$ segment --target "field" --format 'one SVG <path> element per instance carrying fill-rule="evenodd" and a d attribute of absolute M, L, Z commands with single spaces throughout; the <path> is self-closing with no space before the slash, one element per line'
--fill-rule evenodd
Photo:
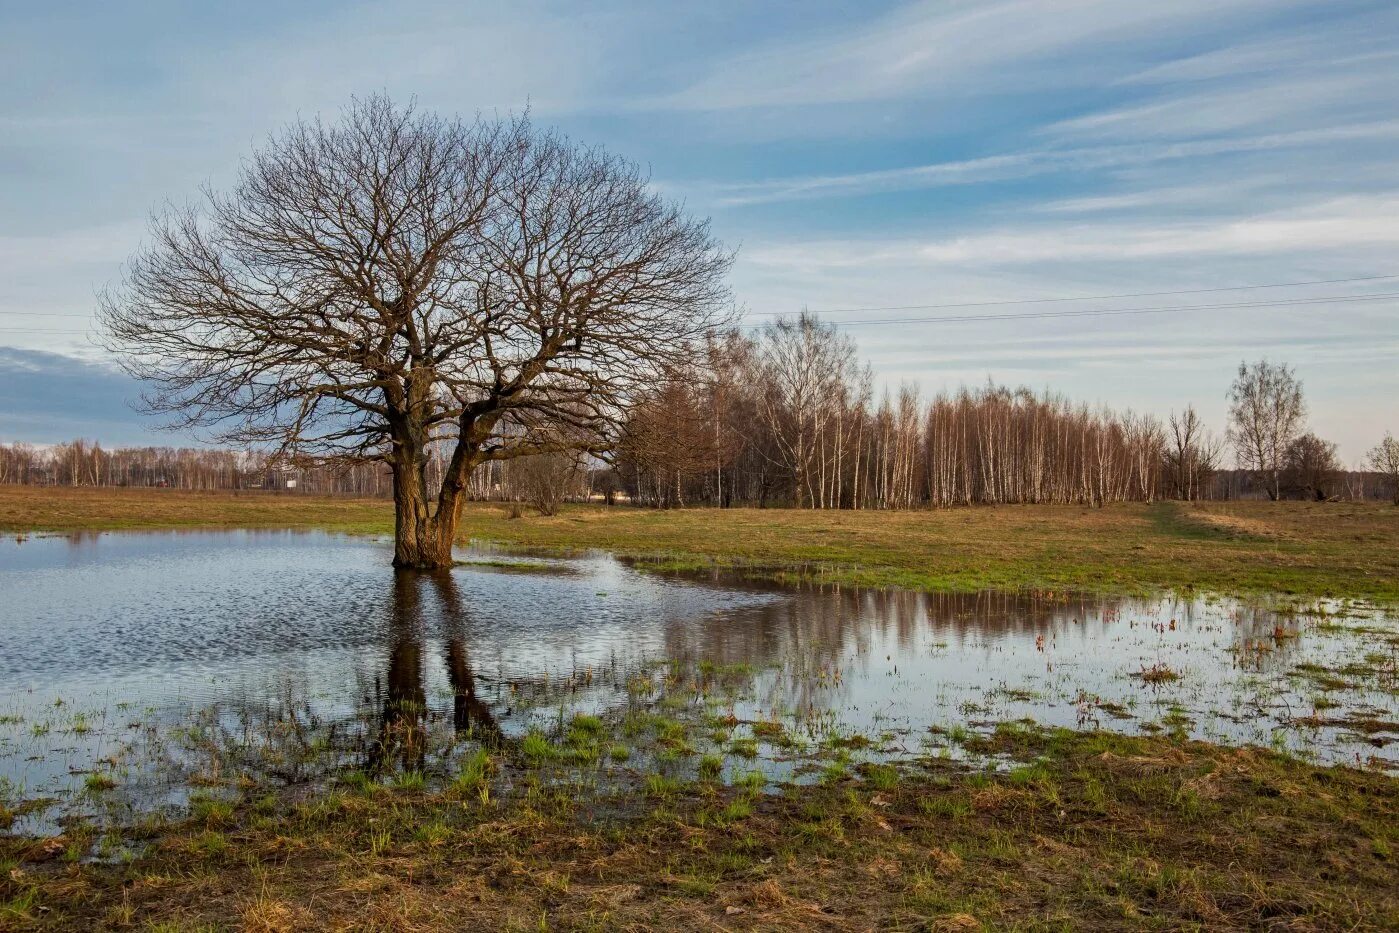
<path fill-rule="evenodd" d="M 330 779 L 288 783 L 276 777 L 286 763 L 340 762 L 336 723 L 276 718 L 221 738 L 187 723 L 161 738 L 194 754 L 188 810 L 150 813 L 131 823 L 76 817 L 47 837 L 10 833 L 39 802 L 0 785 L 0 930 L 639 929 L 1399 929 L 1399 781 L 1379 767 L 1318 766 L 1281 748 L 1228 748 L 1191 739 L 1180 723 L 1137 738 L 1095 728 L 1048 729 L 1023 719 L 931 726 L 920 737 L 804 730 L 801 710 L 743 720 L 732 712 L 755 688 L 755 668 L 678 657 L 624 683 L 625 705 L 591 714 L 559 712 L 553 726 L 513 736 L 469 733 L 469 752 L 453 746 L 442 768 L 333 769 Z M 1162 503 L 1093 509 L 1046 506 L 851 513 L 743 509 L 658 511 L 573 505 L 552 518 L 474 503 L 465 514 L 462 537 L 542 549 L 604 548 L 663 569 L 736 568 L 759 576 L 946 591 L 1001 588 L 1129 594 L 1176 588 L 1305 601 L 1322 596 L 1399 603 L 1399 509 L 1375 503 Z M 292 528 L 375 535 L 392 533 L 392 508 L 381 500 L 0 486 L 0 529 L 7 533 L 218 528 Z M 1345 671 L 1393 697 L 1399 635 L 1368 624 L 1354 628 L 1366 666 Z M 83 799 L 117 813 L 125 774 L 115 754 L 84 773 Z M 384 747 L 421 748 L 424 709 L 408 704 L 391 731 L 385 707 Z M 773 785 L 755 767 L 775 755 L 793 763 L 805 786 Z M 916 740 L 917 755 L 885 761 L 879 751 Z M 1373 710 L 1374 739 L 1399 731 Z M 1313 719 L 1336 706 L 1317 685 Z M 75 735 L 89 720 L 60 708 Z M 134 710 L 119 725 L 145 735 Z M 1296 667 L 1329 678 L 1341 673 L 1301 664 Z M 50 728 L 13 719 L 14 729 Z"/>
<path fill-rule="evenodd" d="M 150 854 L 127 863 L 83 864 L 78 832 L 55 841 L 0 840 L 0 927 L 7 929 L 283 930 L 802 929 L 1393 929 L 1399 922 L 1399 784 L 1380 774 L 1310 767 L 1260 750 L 1226 750 L 1199 743 L 1121 738 L 1107 733 L 1045 733 L 1012 725 L 975 744 L 1006 755 L 1011 768 L 991 774 L 932 759 L 922 769 L 837 769 L 801 794 L 766 795 L 744 782 L 654 780 L 622 802 L 594 799 L 567 786 L 538 785 L 523 796 L 498 800 L 488 788 L 494 759 L 478 758 L 445 790 L 353 780 L 316 798 L 290 804 L 251 792 L 237 805 L 202 798 L 183 823 L 149 826 L 115 845 L 151 843 Z"/>
<path fill-rule="evenodd" d="M 462 537 L 530 547 L 605 549 L 677 569 L 733 565 L 773 577 L 815 577 L 832 582 L 941 591 L 967 591 L 985 588 L 1076 590 L 1127 594 L 1166 588 L 1192 588 L 1240 595 L 1261 594 L 1399 601 L 1399 508 L 1379 503 L 1248 502 L 1120 504 L 1100 509 L 1058 506 L 1011 506 L 904 512 L 828 512 L 748 509 L 655 511 L 627 507 L 573 506 L 548 519 L 529 512 L 514 520 L 498 505 L 472 504 L 464 516 Z M 209 527 L 298 528 L 377 534 L 392 532 L 392 508 L 384 501 L 248 494 L 205 494 L 158 490 L 41 489 L 0 485 L 0 531 L 88 531 Z"/>

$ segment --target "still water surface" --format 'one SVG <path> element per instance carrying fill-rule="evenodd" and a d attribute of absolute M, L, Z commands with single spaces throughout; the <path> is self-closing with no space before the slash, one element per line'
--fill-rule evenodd
<path fill-rule="evenodd" d="M 731 711 L 741 721 L 779 717 L 817 734 L 871 734 L 884 757 L 925 755 L 940 735 L 1020 718 L 1076 728 L 1182 732 L 1215 741 L 1283 747 L 1316 760 L 1393 769 L 1399 762 L 1396 619 L 1354 606 L 1329 615 L 1285 614 L 1209 597 L 1134 600 L 995 593 L 953 596 L 826 587 L 776 588 L 733 580 L 668 577 L 643 572 L 601 553 L 566 559 L 509 557 L 481 549 L 462 550 L 467 565 L 434 577 L 393 572 L 384 541 L 311 532 L 201 531 L 7 539 L 0 543 L 0 785 L 10 796 L 72 795 L 99 761 L 130 755 L 139 733 L 212 710 L 226 728 L 248 728 L 257 711 L 296 705 L 314 720 L 362 730 L 364 755 L 375 755 L 374 731 L 407 698 L 438 728 L 518 734 L 563 710 L 599 710 L 627 702 L 626 679 L 666 659 L 743 671 L 749 684 Z M 760 762 L 773 778 L 792 777 L 791 764 L 775 752 Z M 1141 674 L 1167 669 L 1178 678 L 1153 684 Z"/>

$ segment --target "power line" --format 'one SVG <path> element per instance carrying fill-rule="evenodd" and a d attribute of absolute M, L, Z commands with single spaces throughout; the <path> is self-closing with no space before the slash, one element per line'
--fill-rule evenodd
<path fill-rule="evenodd" d="M 18 316 L 64 317 L 81 318 L 90 318 L 92 313 L 44 312 L 22 311 L 4 311 L 0 313 Z"/>
<path fill-rule="evenodd" d="M 1197 294 L 1245 290 L 1309 286 L 1314 285 L 1365 282 L 1399 278 L 1399 273 L 1357 277 L 1277 283 L 1267 283 L 1194 289 L 1100 295 L 998 300 L 994 301 L 873 307 L 853 307 L 828 309 L 819 313 L 852 313 L 962 308 L 1100 300 Z M 777 316 L 785 312 L 758 312 L 762 316 Z"/>

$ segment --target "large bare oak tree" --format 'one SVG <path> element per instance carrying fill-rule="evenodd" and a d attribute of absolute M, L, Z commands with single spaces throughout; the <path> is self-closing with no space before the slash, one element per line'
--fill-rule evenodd
<path fill-rule="evenodd" d="M 450 564 L 468 476 L 481 463 L 555 451 L 606 449 L 633 393 L 679 363 L 730 313 L 725 277 L 731 258 L 702 223 L 653 193 L 635 165 L 532 127 L 527 119 L 464 122 L 435 116 L 376 97 L 354 102 L 338 122 L 304 121 L 292 125 L 249 158 L 231 192 L 206 191 L 198 205 L 171 209 L 152 223 L 151 243 L 131 260 L 122 284 L 102 297 L 100 312 L 109 346 L 132 374 L 155 385 L 144 404 L 175 428 L 202 429 L 220 442 L 272 448 L 302 457 L 384 460 L 393 473 L 396 510 L 395 566 L 429 568 Z M 449 444 L 452 452 L 440 489 L 428 489 L 424 467 L 433 444 Z"/>

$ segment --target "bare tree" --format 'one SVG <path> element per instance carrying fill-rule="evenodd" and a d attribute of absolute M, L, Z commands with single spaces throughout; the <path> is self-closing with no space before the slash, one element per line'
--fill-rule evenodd
<path fill-rule="evenodd" d="M 526 119 L 467 123 L 423 113 L 374 97 L 353 102 L 338 123 L 298 122 L 250 157 L 230 194 L 207 191 L 201 208 L 173 209 L 153 222 L 153 244 L 131 260 L 123 285 L 101 300 L 107 342 L 133 374 L 156 385 L 145 406 L 172 417 L 171 427 L 205 428 L 221 441 L 329 458 L 385 461 L 392 471 L 396 520 L 395 566 L 428 568 L 448 565 L 469 477 L 483 463 L 559 450 L 606 448 L 636 387 L 652 383 L 710 333 L 728 308 L 724 276 L 732 260 L 701 223 L 649 191 L 646 178 L 630 163 L 533 128 Z M 450 449 L 440 482 L 432 489 L 426 473 L 432 449 Z"/>
<path fill-rule="evenodd" d="M 684 488 L 689 477 L 707 476 L 723 455 L 716 441 L 715 419 L 695 383 L 700 381 L 696 375 L 688 379 L 674 378 L 655 389 L 651 398 L 633 408 L 616 453 L 617 462 L 635 476 L 637 497 L 659 506 L 684 507 L 686 498 Z"/>
<path fill-rule="evenodd" d="M 1386 477 L 1389 482 L 1395 506 L 1399 506 L 1399 439 L 1387 433 L 1383 440 L 1368 453 L 1368 462 L 1372 468 Z"/>
<path fill-rule="evenodd" d="M 577 454 L 569 452 L 550 452 L 519 458 L 513 462 L 512 477 L 526 500 L 545 516 L 555 515 L 566 497 L 577 493 L 582 476 Z"/>
<path fill-rule="evenodd" d="M 1284 473 L 1286 486 L 1306 498 L 1320 500 L 1325 500 L 1330 497 L 1339 481 L 1341 469 L 1337 453 L 1337 445 L 1324 440 L 1312 433 L 1299 436 L 1289 444 L 1285 452 Z"/>
<path fill-rule="evenodd" d="M 33 448 L 26 444 L 0 445 L 0 483 L 28 484 L 34 482 L 41 474 L 41 458 Z"/>
<path fill-rule="evenodd" d="M 831 327 L 822 325 L 817 317 L 804 311 L 795 319 L 779 318 L 764 331 L 762 344 L 763 392 L 760 398 L 762 415 L 794 483 L 796 504 L 824 508 L 829 502 L 824 485 L 826 416 L 835 410 L 833 404 L 848 388 L 858 370 L 854 342 Z"/>
<path fill-rule="evenodd" d="M 1241 363 L 1237 377 L 1229 392 L 1231 425 L 1229 435 L 1235 446 L 1240 467 L 1251 471 L 1265 484 L 1270 499 L 1277 500 L 1281 494 L 1281 477 L 1287 448 L 1300 433 L 1306 413 L 1301 383 L 1286 364 L 1273 364 L 1264 359 L 1252 365 Z"/>
<path fill-rule="evenodd" d="M 1149 414 L 1135 415 L 1129 410 L 1122 418 L 1124 445 L 1130 466 L 1134 497 L 1147 502 L 1153 502 L 1158 493 L 1157 483 L 1160 477 L 1160 464 L 1165 448 L 1165 434 L 1159 421 Z"/>
<path fill-rule="evenodd" d="M 1177 498 L 1194 501 L 1203 495 L 1207 483 L 1217 468 L 1222 445 L 1204 425 L 1193 406 L 1189 405 L 1178 415 L 1172 411 L 1169 420 L 1170 434 L 1164 455 L 1165 468 Z"/>

